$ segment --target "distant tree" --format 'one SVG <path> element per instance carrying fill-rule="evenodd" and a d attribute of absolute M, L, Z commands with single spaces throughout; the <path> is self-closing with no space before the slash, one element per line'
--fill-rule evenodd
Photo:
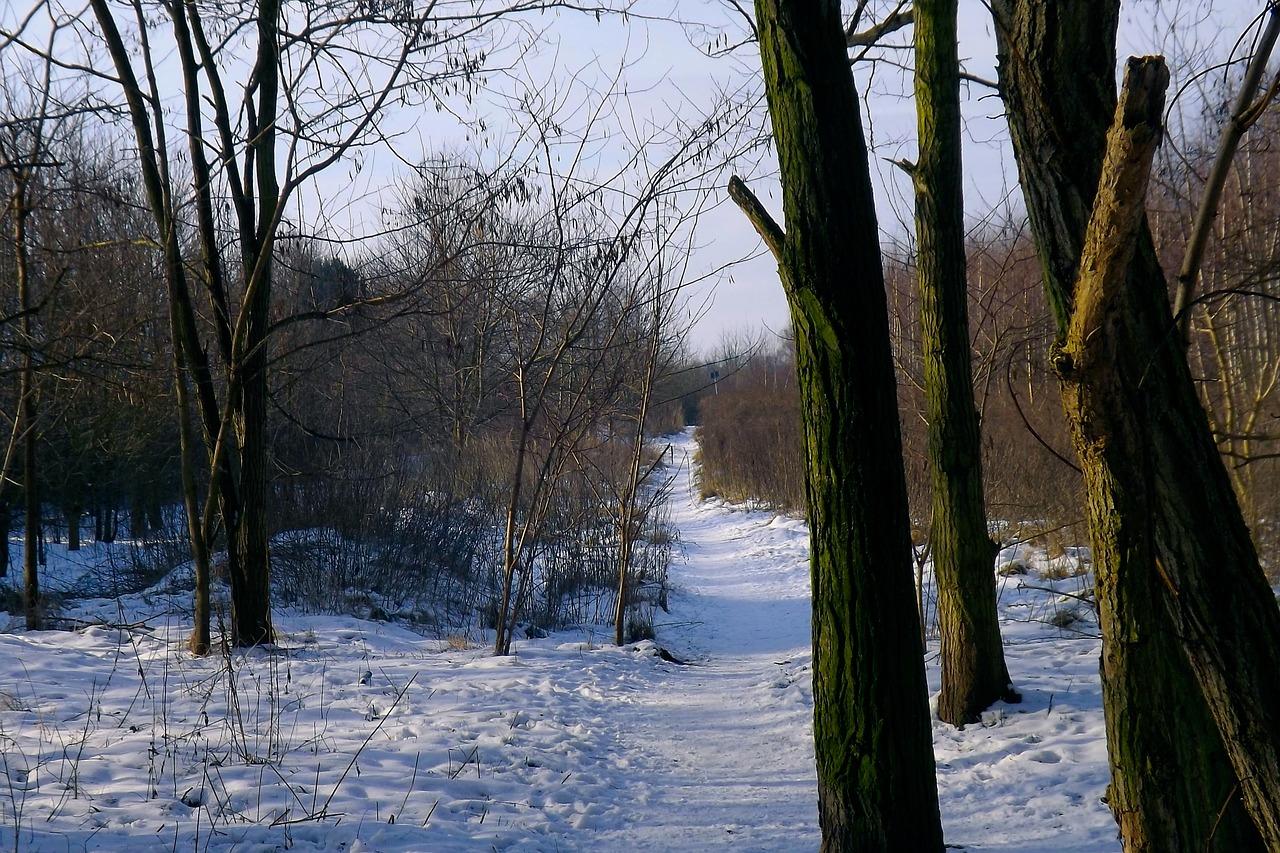
<path fill-rule="evenodd" d="M 911 587 L 910 532 L 878 235 L 864 138 L 847 57 L 838 1 L 756 0 L 756 19 L 767 95 L 781 171 L 786 230 L 778 226 L 741 181 L 731 181 L 730 191 L 778 260 L 782 282 L 791 308 L 802 402 L 812 560 L 814 657 L 814 727 L 823 851 L 941 851 L 942 845 L 921 645 Z"/>
<path fill-rule="evenodd" d="M 174 346 L 180 434 L 187 437 L 186 470 L 196 469 L 194 426 L 198 423 L 203 436 L 209 477 L 201 508 L 193 475 L 185 486 L 199 589 L 205 589 L 210 549 L 219 526 L 225 535 L 232 604 L 231 641 L 238 646 L 271 642 L 268 425 L 276 247 L 289 204 L 314 177 L 370 145 L 385 141 L 379 118 L 389 105 L 442 99 L 441 90 L 471 90 L 503 17 L 544 7 L 541 3 L 517 3 L 494 15 L 470 7 L 460 16 L 431 4 L 422 9 L 399 3 L 230 3 L 219 6 L 216 21 L 205 18 L 210 10 L 195 3 L 169 4 L 158 9 L 172 36 L 170 61 L 181 78 L 182 106 L 178 119 L 186 136 L 190 182 L 185 190 L 167 134 L 155 71 L 160 63 L 156 11 L 139 0 L 121 5 L 95 0 L 89 4 L 96 27 L 85 26 L 107 51 L 127 105 L 136 139 L 145 190 L 165 255 Z M 200 604 L 191 647 L 206 652 L 207 609 Z M 200 285 L 211 306 L 208 326 L 201 326 L 192 284 Z M 126 37 L 129 26 L 147 34 L 133 51 Z M 187 235 L 195 237 L 198 264 L 185 256 Z M 345 69 L 359 61 L 364 73 L 353 77 Z M 191 199 L 193 222 L 186 221 L 186 198 Z"/>
<path fill-rule="evenodd" d="M 914 8 L 919 157 L 910 170 L 915 187 L 921 332 L 933 505 L 930 548 L 937 579 L 941 639 L 941 691 L 938 698 L 938 717 L 956 726 L 976 722 L 981 712 L 999 699 L 1017 701 L 1004 658 L 995 600 L 994 561 L 998 548 L 989 534 L 983 491 L 981 438 L 973 393 L 962 195 L 961 134 L 955 0 L 917 0 Z"/>
<path fill-rule="evenodd" d="M 7 84 L 3 127 L 0 131 L 0 166 L 7 174 L 6 217 L 9 221 L 12 257 L 12 274 L 17 296 L 17 347 L 21 362 L 13 436 L 20 446 L 24 510 L 24 609 L 27 630 L 36 631 L 44 628 L 43 604 L 40 597 L 38 564 L 41 530 L 41 501 L 38 476 L 37 361 L 40 345 L 36 315 L 39 309 L 30 228 L 35 202 L 33 197 L 40 182 L 40 173 L 54 165 L 48 158 L 51 127 L 56 121 L 50 112 L 52 93 L 47 90 L 32 89 L 29 104 L 17 102 Z"/>
<path fill-rule="evenodd" d="M 14 330 L 11 337 L 18 360 L 16 410 L 5 454 L 0 493 L 6 488 L 16 449 L 21 448 L 24 527 L 24 612 L 28 630 L 41 630 L 45 624 L 38 574 L 38 557 L 41 552 L 42 511 L 41 472 L 39 463 L 41 374 L 48 367 L 50 343 L 60 335 L 45 321 L 51 303 L 55 302 L 69 263 L 65 260 L 51 262 L 47 254 L 41 252 L 39 225 L 57 181 L 59 150 L 82 107 L 78 102 L 65 103 L 53 80 L 55 63 L 49 58 L 19 57 L 0 46 L 7 64 L 0 85 L 0 184 L 5 190 L 2 220 L 8 225 L 6 245 L 15 300 L 4 323 Z M 56 24 L 46 36 L 52 41 L 61 29 Z"/>

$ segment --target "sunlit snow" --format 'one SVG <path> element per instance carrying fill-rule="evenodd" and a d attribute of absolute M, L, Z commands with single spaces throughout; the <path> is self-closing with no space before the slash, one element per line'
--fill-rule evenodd
<path fill-rule="evenodd" d="M 68 601 L 61 615 L 87 623 L 81 630 L 24 633 L 19 614 L 10 614 L 0 646 L 0 849 L 27 851 L 707 851 L 785 851 L 817 849 L 816 778 L 812 760 L 807 531 L 800 521 L 699 499 L 689 473 L 692 438 L 671 438 L 676 477 L 669 512 L 679 536 L 669 613 L 658 613 L 657 640 L 614 649 L 604 626 L 516 642 L 514 657 L 492 658 L 485 633 L 428 640 L 396 624 L 278 612 L 279 647 L 194 659 L 183 648 L 189 596 L 156 589 L 121 600 Z M 1009 667 L 1025 702 L 993 709 L 965 731 L 934 722 L 938 781 L 948 845 L 971 851 L 1118 851 L 1114 822 L 1102 801 L 1107 781 L 1095 625 L 1087 607 L 1073 597 L 1086 583 L 1026 548 L 1002 552 L 1000 566 L 1021 560 L 1031 573 L 998 577 Z M 49 546 L 48 587 L 66 585 L 73 568 L 65 549 Z M 927 657 L 932 690 L 937 690 L 937 640 L 930 639 Z M 664 661 L 659 648 L 685 663 Z"/>

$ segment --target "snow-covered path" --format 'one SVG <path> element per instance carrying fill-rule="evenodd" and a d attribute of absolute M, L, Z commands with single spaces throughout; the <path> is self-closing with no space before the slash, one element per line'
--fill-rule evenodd
<path fill-rule="evenodd" d="M 489 657 L 486 636 L 430 641 L 395 624 L 340 617 L 279 613 L 280 647 L 193 660 L 182 648 L 190 596 L 154 590 L 124 599 L 69 604 L 65 616 L 132 626 L 64 632 L 0 632 L 0 849 L 24 851 L 330 851 L 395 853 L 709 851 L 776 853 L 817 849 L 816 788 L 812 748 L 807 532 L 801 521 L 697 499 L 689 471 L 692 437 L 672 438 L 674 485 L 669 514 L 681 542 L 671 570 L 670 614 L 658 613 L 657 640 L 620 648 L 604 645 L 591 629 L 518 642 L 512 658 Z M 1010 668 L 1026 702 L 993 710 L 984 724 L 960 732 L 935 722 L 934 737 L 946 840 L 964 850 L 1009 853 L 1112 853 L 1118 849 L 1110 816 L 1100 801 L 1107 779 L 1098 688 L 1096 639 L 1046 624 L 1066 600 L 1009 582 L 1000 598 Z M 1028 586 L 1066 588 L 1083 580 L 1046 573 Z M 686 663 L 664 662 L 659 645 Z"/>
<path fill-rule="evenodd" d="M 807 533 L 802 522 L 699 501 L 691 476 L 692 439 L 687 434 L 672 439 L 674 459 L 670 522 L 680 531 L 682 556 L 672 565 L 671 613 L 658 620 L 659 643 L 688 664 L 659 666 L 652 683 L 618 715 L 624 726 L 620 739 L 634 762 L 644 766 L 651 790 L 647 802 L 627 816 L 625 828 L 596 837 L 594 849 L 775 851 L 817 849 L 818 839 L 811 722 L 808 549 Z"/>

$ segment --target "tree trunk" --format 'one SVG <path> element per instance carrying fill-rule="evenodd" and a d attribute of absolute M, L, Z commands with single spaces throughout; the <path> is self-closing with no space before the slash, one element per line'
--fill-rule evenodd
<path fill-rule="evenodd" d="M 192 555 L 194 576 L 193 627 L 188 639 L 188 649 L 196 656 L 205 656 L 212 650 L 211 635 L 211 599 L 210 595 L 211 573 L 210 542 L 206 536 L 201 521 L 196 474 L 197 446 L 192 423 L 190 393 L 187 370 L 181 353 L 176 343 L 181 337 L 176 327 L 177 319 L 176 312 L 170 311 L 171 334 L 175 343 L 171 356 L 179 423 L 180 469 L 184 509 Z"/>
<path fill-rule="evenodd" d="M 34 309 L 31 289 L 26 226 L 29 211 L 27 205 L 27 177 L 15 173 L 11 207 L 13 226 L 14 269 L 19 306 L 22 312 L 21 337 L 22 366 L 19 384 L 18 420 L 23 449 L 24 538 L 24 600 L 25 622 L 28 630 L 43 630 L 44 622 L 39 587 L 38 569 L 41 545 L 41 517 L 37 470 L 37 459 L 35 342 L 32 315 Z"/>
<path fill-rule="evenodd" d="M 514 627 L 514 612 L 518 598 L 513 599 L 514 582 L 519 566 L 520 549 L 516 540 L 516 529 L 524 477 L 524 469 L 530 431 L 527 416 L 522 414 L 522 420 L 513 478 L 505 519 L 501 597 L 497 612 L 494 656 L 510 655 L 512 629 L 508 627 L 508 620 Z"/>
<path fill-rule="evenodd" d="M 618 557 L 619 573 L 615 614 L 615 645 L 622 645 L 625 640 L 625 617 L 632 585 L 631 568 L 635 542 L 640 533 L 640 526 L 647 515 L 640 506 L 642 484 L 657 466 L 643 468 L 647 416 L 657 377 L 664 315 L 662 284 L 658 280 L 653 297 L 653 313 L 650 319 L 652 326 L 646 354 L 645 373 L 639 389 L 638 407 L 635 419 L 635 436 L 629 450 L 629 460 L 627 478 L 623 486 L 618 515 L 619 542 Z"/>
<path fill-rule="evenodd" d="M 254 153 L 258 208 L 252 208 L 252 192 L 234 196 L 245 288 L 234 341 L 229 343 L 230 331 L 220 327 L 219 342 L 229 367 L 226 407 L 220 406 L 207 355 L 198 335 L 174 209 L 163 123 L 153 124 L 149 104 L 106 0 L 91 0 L 90 4 L 104 36 L 122 86 L 138 146 L 143 185 L 163 243 L 174 345 L 192 379 L 195 399 L 210 452 L 210 484 L 200 524 L 204 543 L 213 541 L 215 506 L 227 537 L 227 567 L 232 589 L 232 644 L 253 645 L 272 640 L 269 589 L 269 556 L 266 516 L 266 408 L 267 323 L 271 289 L 271 250 L 279 215 L 275 125 L 279 84 L 279 2 L 259 3 L 255 122 L 248 134 Z M 182 48 L 180 57 L 187 97 L 200 104 L 200 96 L 192 82 L 199 69 L 189 44 L 183 40 L 185 13 L 198 25 L 198 13 L 194 4 L 179 4 L 169 9 Z M 202 232 L 206 264 L 221 250 Z M 225 321 L 225 293 L 215 293 L 215 313 Z M 197 127 L 189 134 L 195 151 L 206 137 Z M 196 196 L 211 192 L 210 180 L 196 180 Z M 215 112 L 226 106 L 218 88 L 214 97 Z"/>
<path fill-rule="evenodd" d="M 28 351 L 22 374 L 19 410 L 24 432 L 23 446 L 24 538 L 24 607 L 26 628 L 31 631 L 44 630 L 43 611 L 39 587 L 39 566 L 41 554 L 41 516 L 37 470 L 36 410 L 32 356 Z"/>
<path fill-rule="evenodd" d="M 233 566 L 232 601 L 233 644 L 241 647 L 273 642 L 270 606 L 270 564 L 267 495 L 269 472 L 266 442 L 269 309 L 272 289 L 272 236 L 279 213 L 280 193 L 277 174 L 276 127 L 279 87 L 279 0 L 261 0 L 257 19 L 258 53 L 257 118 L 251 137 L 258 188 L 255 232 L 250 234 L 242 227 L 243 259 L 246 286 L 242 313 L 243 331 L 237 327 L 232 349 L 232 369 L 239 384 L 239 393 L 230 402 L 240 453 L 240 513 L 235 534 L 239 544 L 238 564 Z"/>
<path fill-rule="evenodd" d="M 1162 602 L 1167 586 L 1156 529 L 1170 499 L 1177 505 L 1209 488 L 1217 505 L 1201 508 L 1195 527 L 1230 528 L 1235 505 L 1228 488 L 1225 504 L 1212 483 L 1224 477 L 1220 462 L 1188 447 L 1161 459 L 1164 428 L 1182 434 L 1199 428 L 1212 449 L 1201 409 L 1171 326 L 1165 283 L 1144 221 L 1139 215 L 1134 259 L 1127 266 L 1128 282 L 1113 308 L 1122 309 L 1096 343 L 1106 354 L 1092 359 L 1087 389 L 1069 358 L 1060 352 L 1057 367 L 1066 377 L 1063 394 L 1085 471 L 1097 593 L 1103 637 L 1102 677 L 1112 780 L 1108 795 L 1127 851 L 1267 850 L 1236 799 L 1237 779 L 1179 638 L 1187 635 Z M 1024 192 L 1059 331 L 1066 334 L 1072 321 L 1075 281 L 1101 171 L 1106 129 L 1115 110 L 1113 79 L 1117 3 L 1092 0 L 1051 4 L 1041 0 L 998 0 L 993 4 L 1000 55 L 1000 76 Z M 1200 552 L 1218 572 L 1220 589 L 1237 588 L 1225 579 L 1239 574 L 1242 587 L 1257 586 L 1262 578 L 1255 559 L 1251 568 L 1228 558 L 1242 543 L 1231 534 L 1219 542 L 1232 548 Z M 1164 463 L 1173 463 L 1191 485 L 1185 496 L 1175 498 L 1154 483 Z M 1176 428 L 1148 419 L 1154 412 L 1176 422 Z"/>
<path fill-rule="evenodd" d="M 823 851 L 941 851 L 942 841 L 922 653 L 911 586 L 911 543 L 881 260 L 865 143 L 845 51 L 838 1 L 757 0 L 756 8 L 766 89 L 780 163 L 786 231 L 780 229 L 738 180 L 730 189 L 778 258 L 795 331 L 806 453 L 806 476 L 812 554 L 815 738 Z"/>
<path fill-rule="evenodd" d="M 65 509 L 65 515 L 68 531 L 68 551 L 76 551 L 80 550 L 81 544 L 81 518 L 83 514 L 83 508 L 79 506 L 70 506 Z"/>
<path fill-rule="evenodd" d="M 265 347 L 260 347 L 260 354 L 246 360 L 244 369 L 249 372 L 244 381 L 237 428 L 241 463 L 240 495 L 241 501 L 239 522 L 234 534 L 237 541 L 238 560 L 228 567 L 234 572 L 231 593 L 233 644 L 239 646 L 253 646 L 273 641 L 273 632 L 271 619 L 269 582 L 270 572 L 267 497 L 268 464 L 266 448 L 266 418 L 267 400 Z M 264 328 L 266 319 L 264 309 L 262 320 Z"/>
<path fill-rule="evenodd" d="M 919 121 L 919 159 L 913 171 L 919 248 L 918 274 L 933 503 L 931 543 L 938 588 L 941 635 L 941 690 L 938 700 L 938 718 L 955 726 L 978 721 L 981 712 L 997 700 L 1020 701 L 1010 685 L 998 622 L 993 565 L 997 547 L 989 537 L 983 492 L 979 425 L 973 394 L 967 305 L 968 299 L 964 238 L 956 13 L 957 0 L 920 0 L 915 5 L 916 98 Z"/>
<path fill-rule="evenodd" d="M 2 494 L 4 490 L 0 487 L 0 579 L 8 576 L 10 553 L 9 537 L 11 533 L 12 521 L 11 511 L 7 499 L 7 495 Z"/>

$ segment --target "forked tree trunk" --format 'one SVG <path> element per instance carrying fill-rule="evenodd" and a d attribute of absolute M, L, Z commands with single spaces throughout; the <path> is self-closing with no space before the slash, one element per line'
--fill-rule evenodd
<path fill-rule="evenodd" d="M 756 0 L 756 10 L 766 90 L 780 163 L 786 231 L 778 227 L 740 181 L 731 182 L 731 193 L 777 256 L 794 326 L 805 444 L 813 593 L 814 732 L 823 851 L 941 851 L 942 841 L 921 645 L 911 583 L 911 542 L 878 234 L 864 138 L 847 61 L 838 0 Z"/>
<path fill-rule="evenodd" d="M 1059 351 L 1056 366 L 1064 378 L 1064 396 L 1085 473 L 1103 643 L 1102 677 L 1112 780 L 1108 795 L 1127 851 L 1235 851 L 1280 849 L 1263 841 L 1239 804 L 1237 778 L 1180 638 L 1196 638 L 1189 624 L 1168 608 L 1170 509 L 1193 531 L 1212 530 L 1213 546 L 1182 555 L 1204 579 L 1213 568 L 1220 595 L 1254 599 L 1239 615 L 1246 630 L 1259 629 L 1251 647 L 1273 657 L 1280 642 L 1269 640 L 1268 621 L 1278 616 L 1264 581 L 1236 507 L 1215 450 L 1171 323 L 1166 287 L 1141 211 L 1121 293 L 1106 303 L 1107 317 L 1089 333 L 1091 352 L 1082 371 L 1068 345 Z M 1025 197 L 1059 330 L 1065 336 L 1079 307 L 1074 291 L 1088 219 L 1099 186 L 1106 130 L 1115 109 L 1112 78 L 1118 2 L 1090 0 L 1054 4 L 1041 0 L 997 0 L 993 4 L 1000 55 L 1000 76 Z M 1219 613 L 1201 623 L 1206 630 L 1240 636 L 1240 627 Z M 1252 694 L 1277 682 L 1275 664 L 1255 685 Z M 1263 719 L 1277 710 L 1274 698 L 1268 708 L 1250 703 Z M 1247 658 L 1254 654 L 1247 644 L 1239 649 Z"/>
<path fill-rule="evenodd" d="M 919 156 L 913 173 L 918 237 L 918 274 L 932 492 L 931 546 L 938 587 L 941 640 L 941 686 L 937 712 L 940 719 L 956 726 L 978 721 L 981 712 L 998 700 L 1020 701 L 1012 689 L 1004 657 L 997 612 L 993 566 L 997 548 L 989 537 L 983 492 L 980 433 L 972 386 L 963 212 L 959 94 L 959 65 L 956 36 L 957 0 L 918 0 L 914 7 Z"/>
<path fill-rule="evenodd" d="M 269 474 L 266 427 L 268 403 L 269 313 L 273 281 L 272 241 L 280 198 L 277 170 L 276 129 L 280 83 L 280 0 L 260 0 L 257 21 L 257 116 L 251 144 L 254 149 L 257 186 L 255 230 L 250 234 L 243 223 L 241 241 L 247 290 L 238 323 L 243 323 L 232 341 L 232 366 L 240 391 L 229 401 L 240 455 L 240 514 L 234 536 L 238 539 L 238 563 L 232 566 L 232 621 L 233 643 L 238 646 L 253 646 L 274 641 L 270 603 L 270 559 L 267 508 Z"/>
<path fill-rule="evenodd" d="M 193 540 L 193 552 L 209 545 L 216 527 L 212 517 L 215 505 L 227 538 L 227 564 L 232 596 L 231 643 L 242 647 L 272 641 L 269 587 L 270 560 L 266 511 L 268 469 L 266 451 L 268 314 L 271 296 L 271 251 L 280 212 L 276 140 L 279 88 L 279 0 L 262 0 L 256 19 L 258 38 L 252 126 L 248 129 L 254 172 L 247 191 L 233 194 L 245 287 L 233 337 L 226 295 L 210 276 L 210 289 L 220 321 L 218 339 L 229 372 L 226 404 L 220 405 L 204 346 L 200 341 L 188 286 L 186 264 L 179 242 L 163 122 L 152 123 L 152 111 L 108 2 L 92 0 L 90 4 L 104 36 L 126 99 L 139 152 L 143 186 L 163 242 L 174 344 L 189 374 L 206 441 L 211 449 L 208 497 L 200 522 L 204 546 Z M 193 84 L 198 68 L 183 23 L 189 19 L 211 89 L 207 103 L 216 116 L 224 155 L 233 156 L 225 99 L 202 34 L 197 4 L 176 4 L 168 8 L 180 44 L 179 57 L 188 98 L 202 101 Z M 202 154 L 192 156 L 198 175 L 193 189 L 200 199 L 201 226 L 207 225 L 212 184 Z M 217 237 L 202 227 L 201 239 L 207 265 L 220 254 Z M 197 123 L 189 129 L 193 152 L 201 152 L 205 137 Z"/>
<path fill-rule="evenodd" d="M 1142 292 L 1127 292 L 1126 275 L 1142 215 L 1142 190 L 1128 173 L 1121 133 L 1113 129 L 1082 257 L 1069 333 L 1055 356 L 1055 366 L 1063 380 L 1064 396 L 1082 457 L 1097 459 L 1117 476 L 1143 480 L 1151 488 L 1159 591 L 1168 607 L 1237 773 L 1246 805 L 1269 849 L 1280 849 L 1280 814 L 1277 717 L 1280 692 L 1275 646 L 1280 636 L 1267 629 L 1280 620 L 1230 488 L 1222 489 L 1226 473 L 1211 442 L 1203 442 L 1196 433 L 1209 437 L 1205 416 L 1194 393 L 1181 399 L 1175 391 L 1190 389 L 1189 376 L 1177 376 L 1178 362 L 1186 373 L 1181 347 L 1159 347 L 1155 359 L 1171 373 L 1155 372 L 1150 379 L 1170 381 L 1151 387 L 1141 378 L 1143 356 L 1134 357 L 1131 332 L 1149 301 Z M 1123 98 L 1117 112 L 1117 128 L 1138 110 Z M 1158 129 L 1163 100 L 1159 98 L 1143 121 Z M 1223 560 L 1229 568 L 1206 574 L 1205 563 Z M 1129 227 L 1108 227 L 1110 219 L 1121 220 L 1127 212 L 1133 223 Z M 1221 594 L 1221 575 L 1234 576 L 1229 593 Z M 1207 503 L 1188 493 L 1206 491 L 1220 500 Z M 1139 76 L 1141 60 L 1130 60 L 1130 76 Z M 1199 527 L 1216 527 L 1220 532 L 1207 535 L 1196 532 Z M 1146 388 L 1159 389 L 1159 407 Z M 1257 643 L 1272 644 L 1270 650 L 1252 651 Z M 1160 350 L 1177 354 L 1161 359 Z M 1169 409 L 1182 410 L 1171 419 Z M 1176 452 L 1178 465 L 1168 464 Z"/>

